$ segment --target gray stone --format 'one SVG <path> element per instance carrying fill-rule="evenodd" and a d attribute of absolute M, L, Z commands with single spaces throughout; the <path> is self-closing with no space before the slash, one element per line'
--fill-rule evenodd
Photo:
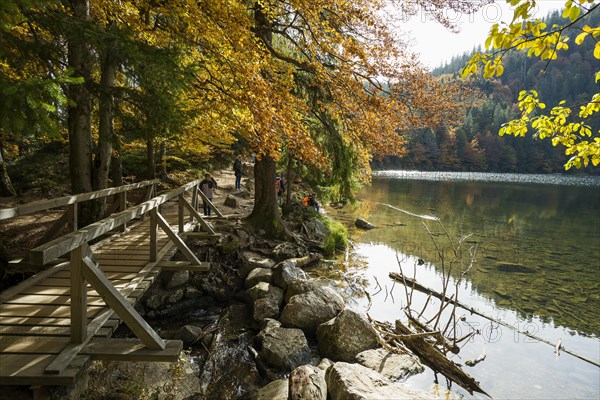
<path fill-rule="evenodd" d="M 178 289 L 167 296 L 166 301 L 166 302 L 170 304 L 174 304 L 178 302 L 183 299 L 184 295 L 184 291 L 182 289 Z"/>
<path fill-rule="evenodd" d="M 240 200 L 237 197 L 230 194 L 229 194 L 224 201 L 224 205 L 231 208 L 239 208 L 240 204 Z"/>
<path fill-rule="evenodd" d="M 190 274 L 188 270 L 182 270 L 180 271 L 176 271 L 166 274 L 164 279 L 164 287 L 168 290 L 173 289 L 186 284 L 190 278 Z"/>
<path fill-rule="evenodd" d="M 273 254 L 276 260 L 281 261 L 286 260 L 292 258 L 300 258 L 309 254 L 306 248 L 299 247 L 299 246 L 289 242 L 282 242 L 276 246 L 273 250 Z"/>
<path fill-rule="evenodd" d="M 322 358 L 317 367 L 322 370 L 325 371 L 334 364 L 334 362 L 327 358 Z"/>
<path fill-rule="evenodd" d="M 360 364 L 373 370 L 381 374 L 392 381 L 398 381 L 407 378 L 408 376 L 423 372 L 424 368 L 417 357 L 411 354 L 397 354 L 391 353 L 382 348 L 363 351 L 357 355 L 356 360 Z"/>
<path fill-rule="evenodd" d="M 286 326 L 294 327 L 302 329 L 308 335 L 314 336 L 319 325 L 335 317 L 344 307 L 344 302 L 340 295 L 332 289 L 328 287 L 322 287 L 313 291 L 293 296 L 285 306 L 282 312 L 280 320 Z"/>
<path fill-rule="evenodd" d="M 240 253 L 240 258 L 242 262 L 242 266 L 238 269 L 238 273 L 242 279 L 245 279 L 252 270 L 256 268 L 265 268 L 269 269 L 276 265 L 274 261 L 270 259 L 253 252 L 249 251 L 244 251 Z"/>
<path fill-rule="evenodd" d="M 151 296 L 146 300 L 146 306 L 151 309 L 156 310 L 160 308 L 162 304 L 162 296 L 158 294 L 155 294 Z"/>
<path fill-rule="evenodd" d="M 289 386 L 288 379 L 280 379 L 271 382 L 260 389 L 257 393 L 256 400 L 288 400 L 288 395 L 289 391 L 288 384 Z"/>
<path fill-rule="evenodd" d="M 267 318 L 272 319 L 276 318 L 279 314 L 279 307 L 276 300 L 269 298 L 262 298 L 255 301 L 254 306 L 253 314 L 254 320 L 258 322 L 262 321 Z"/>
<path fill-rule="evenodd" d="M 370 369 L 359 364 L 351 364 L 343 362 L 338 362 L 328 369 L 325 375 L 330 400 L 369 400 L 392 399 L 413 400 L 430 399 L 431 395 L 425 392 L 419 392 L 405 387 L 401 384 L 392 382 L 382 375 Z"/>
<path fill-rule="evenodd" d="M 272 283 L 272 277 L 273 273 L 270 268 L 254 268 L 248 275 L 245 281 L 245 287 L 250 288 L 260 282 Z"/>
<path fill-rule="evenodd" d="M 283 289 L 287 289 L 288 285 L 297 280 L 304 280 L 308 279 L 308 275 L 300 268 L 296 266 L 297 263 L 293 260 L 286 260 L 279 263 L 272 268 L 273 274 L 273 283 L 277 286 Z"/>
<path fill-rule="evenodd" d="M 194 287 L 190 287 L 192 286 L 186 288 L 184 297 L 187 299 L 192 299 L 197 298 L 202 296 L 202 294 L 199 290 Z"/>
<path fill-rule="evenodd" d="M 364 219 L 360 218 L 357 218 L 355 222 L 355 226 L 360 229 L 366 230 L 370 230 L 375 228 L 375 226 L 369 222 Z"/>
<path fill-rule="evenodd" d="M 260 282 L 248 289 L 241 295 L 248 303 L 253 305 L 258 299 L 265 298 L 270 298 L 276 301 L 279 308 L 283 302 L 283 290 L 275 286 L 265 282 Z"/>
<path fill-rule="evenodd" d="M 300 329 L 275 327 L 277 328 L 268 329 L 261 331 L 257 336 L 257 348 L 260 360 L 267 365 L 275 368 L 284 372 L 289 372 L 301 365 L 308 363 L 311 357 L 311 353 L 304 333 Z"/>
<path fill-rule="evenodd" d="M 320 353 L 324 356 L 337 361 L 345 361 L 352 362 L 359 353 L 366 350 L 374 348 L 378 346 L 377 333 L 365 316 L 349 309 L 345 309 L 335 318 L 320 325 L 317 330 L 317 337 Z"/>
<path fill-rule="evenodd" d="M 321 243 L 326 237 L 328 229 L 325 225 L 320 219 L 316 218 L 312 218 L 302 224 L 306 230 L 308 237 Z"/>
<path fill-rule="evenodd" d="M 311 278 L 306 280 L 302 279 L 295 280 L 289 283 L 285 291 L 284 300 L 285 303 L 289 302 L 290 298 L 296 295 L 306 293 L 312 291 L 317 290 L 323 287 L 328 287 L 333 290 L 337 291 L 335 282 L 326 278 L 320 277 L 318 278 Z"/>
<path fill-rule="evenodd" d="M 203 333 L 202 328 L 192 325 L 185 325 L 180 328 L 174 333 L 173 338 L 177 340 L 181 340 L 185 346 L 190 346 L 199 340 Z"/>
<path fill-rule="evenodd" d="M 289 400 L 302 400 L 306 399 L 317 400 L 327 400 L 327 386 L 325 380 L 325 371 L 311 365 L 303 365 L 293 370 L 290 375 L 289 382 Z"/>

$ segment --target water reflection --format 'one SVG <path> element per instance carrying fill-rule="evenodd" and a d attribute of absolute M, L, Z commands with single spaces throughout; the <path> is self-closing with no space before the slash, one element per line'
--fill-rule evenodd
<path fill-rule="evenodd" d="M 383 178 L 376 178 L 371 186 L 361 192 L 362 201 L 353 209 L 342 212 L 349 223 L 359 215 L 379 227 L 373 231 L 352 233 L 355 240 L 366 243 L 382 243 L 401 253 L 420 257 L 434 265 L 439 264 L 439 255 L 435 245 L 449 249 L 450 243 L 455 243 L 463 236 L 472 234 L 464 245 L 478 249 L 477 265 L 468 275 L 474 290 L 483 297 L 493 300 L 497 306 L 515 311 L 523 318 L 539 317 L 542 321 L 565 327 L 581 334 L 600 336 L 597 312 L 600 302 L 600 189 L 596 186 L 569 186 L 496 182 L 431 181 Z M 443 225 L 418 217 L 430 215 L 438 217 Z M 426 223 L 431 233 L 423 228 Z"/>

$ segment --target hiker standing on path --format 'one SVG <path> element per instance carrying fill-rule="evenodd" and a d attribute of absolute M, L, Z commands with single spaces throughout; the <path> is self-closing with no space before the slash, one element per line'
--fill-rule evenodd
<path fill-rule="evenodd" d="M 235 189 L 240 191 L 241 187 L 242 167 L 242 158 L 239 154 L 234 162 L 233 168 L 235 176 Z"/>
<path fill-rule="evenodd" d="M 202 180 L 199 185 L 201 190 L 205 195 L 208 199 L 212 201 L 214 189 L 217 187 L 217 183 L 212 176 L 208 173 L 205 174 L 205 179 Z M 207 201 L 203 198 L 204 216 L 211 216 L 211 208 Z"/>

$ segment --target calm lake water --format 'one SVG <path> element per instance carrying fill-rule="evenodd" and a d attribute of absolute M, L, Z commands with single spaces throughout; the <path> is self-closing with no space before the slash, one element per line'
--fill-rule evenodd
<path fill-rule="evenodd" d="M 458 307 L 454 315 L 465 318 L 457 324 L 457 338 L 476 329 L 481 332 L 462 344 L 461 352 L 451 358 L 461 364 L 485 355 L 485 360 L 472 367 L 464 366 L 464 370 L 480 382 L 481 387 L 495 399 L 600 399 L 600 368 L 563 351 L 556 355 L 554 345 L 560 340 L 565 349 L 597 363 L 600 356 L 600 177 L 579 178 L 562 176 L 462 173 L 427 173 L 412 171 L 389 171 L 378 173 L 370 186 L 361 191 L 358 205 L 338 210 L 326 210 L 351 227 L 356 217 L 365 218 L 378 228 L 370 231 L 350 230 L 355 245 L 342 263 L 322 269 L 321 273 L 348 282 L 347 295 L 353 299 L 350 306 L 368 312 L 374 319 L 385 321 L 406 320 L 404 310 L 409 300 L 404 288 L 389 278 L 389 273 L 401 270 L 425 286 L 441 291 L 443 278 L 451 266 L 449 296 L 458 288 L 458 299 L 484 314 L 509 325 L 500 325 Z M 487 398 L 479 394 L 472 395 L 454 384 L 449 387 L 441 374 L 437 385 L 432 370 L 407 379 L 407 385 L 431 392 L 431 398 Z M 411 308 L 419 313 L 427 301 L 425 295 L 415 292 L 411 300 Z M 435 316 L 440 305 L 439 301 L 430 300 L 423 317 Z M 546 340 L 549 344 L 527 337 L 524 332 Z M 461 273 L 468 268 L 472 259 L 474 264 L 460 279 Z M 443 317 L 453 315 L 448 306 Z"/>

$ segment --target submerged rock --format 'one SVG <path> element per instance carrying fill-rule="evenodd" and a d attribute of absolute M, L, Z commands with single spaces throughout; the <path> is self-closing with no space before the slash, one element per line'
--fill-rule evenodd
<path fill-rule="evenodd" d="M 355 226 L 360 229 L 366 230 L 370 230 L 375 228 L 375 226 L 366 220 L 361 218 L 357 218 L 355 222 Z"/>
<path fill-rule="evenodd" d="M 532 267 L 516 263 L 502 262 L 498 262 L 496 265 L 496 269 L 503 272 L 510 272 L 533 273 L 537 273 L 539 269 Z"/>

